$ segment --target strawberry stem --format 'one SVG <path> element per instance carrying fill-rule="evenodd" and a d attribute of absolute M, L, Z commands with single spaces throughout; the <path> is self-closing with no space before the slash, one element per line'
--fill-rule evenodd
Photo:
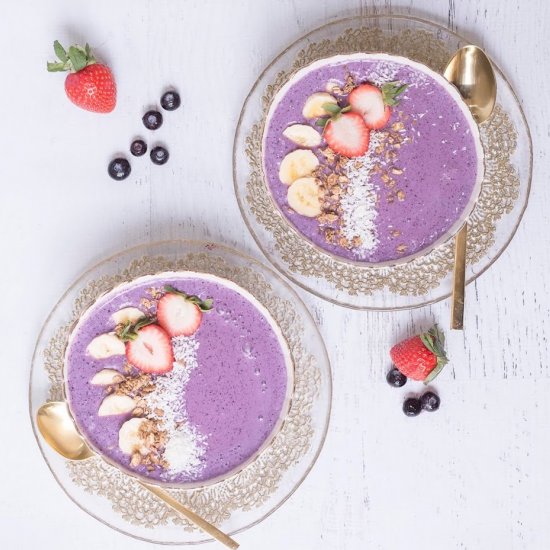
<path fill-rule="evenodd" d="M 315 125 L 326 129 L 328 122 L 337 120 L 341 115 L 352 110 L 350 105 L 343 107 L 333 103 L 326 103 L 321 106 L 330 116 L 319 118 L 315 121 Z"/>
<path fill-rule="evenodd" d="M 145 316 L 133 323 L 130 321 L 121 326 L 121 327 L 117 332 L 118 337 L 121 341 L 126 342 L 134 340 L 138 337 L 138 333 L 140 329 L 154 323 L 158 320 L 154 317 L 149 317 Z"/>
<path fill-rule="evenodd" d="M 181 291 L 170 285 L 165 285 L 164 290 L 168 293 L 175 294 L 181 296 L 190 302 L 198 306 L 201 311 L 205 312 L 210 311 L 213 307 L 213 301 L 211 298 L 203 300 L 199 297 L 195 295 L 189 295 L 182 291 Z"/>
<path fill-rule="evenodd" d="M 448 358 L 444 349 L 445 339 L 444 334 L 441 332 L 436 324 L 425 333 L 421 334 L 420 338 L 425 346 L 430 351 L 436 356 L 437 362 L 435 367 L 424 380 L 424 384 L 428 384 L 434 380 L 448 362 Z"/>
<path fill-rule="evenodd" d="M 83 69 L 87 66 L 96 63 L 96 59 L 92 54 L 89 44 L 86 43 L 85 47 L 77 45 L 70 46 L 67 52 L 57 39 L 53 45 L 55 54 L 60 61 L 50 62 L 47 63 L 47 70 L 50 72 L 57 72 L 66 71 L 77 72 Z"/>
<path fill-rule="evenodd" d="M 406 90 L 408 86 L 407 84 L 403 84 L 399 81 L 392 82 L 385 83 L 381 88 L 382 96 L 384 104 L 390 106 L 395 106 L 399 104 L 400 99 L 397 98 Z"/>

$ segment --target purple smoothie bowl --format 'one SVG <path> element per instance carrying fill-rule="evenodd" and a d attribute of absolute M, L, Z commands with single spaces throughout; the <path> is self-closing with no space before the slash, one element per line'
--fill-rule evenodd
<path fill-rule="evenodd" d="M 402 57 L 379 53 L 367 54 L 359 53 L 322 59 L 296 72 L 274 97 L 267 116 L 262 142 L 262 163 L 264 175 L 276 211 L 288 224 L 290 228 L 318 250 L 338 260 L 361 266 L 374 265 L 378 266 L 402 264 L 429 253 L 457 233 L 473 211 L 480 192 L 484 173 L 483 150 L 477 124 L 456 88 L 427 66 Z M 393 108 L 388 126 L 405 119 L 404 127 L 416 139 L 399 150 L 399 163 L 404 172 L 398 185 L 407 199 L 389 202 L 389 193 L 376 174 L 371 178 L 377 195 L 376 230 L 378 241 L 375 249 L 364 253 L 361 257 L 354 251 L 326 240 L 316 218 L 303 217 L 289 207 L 286 197 L 288 187 L 279 180 L 278 172 L 282 159 L 300 146 L 285 138 L 281 132 L 293 124 L 308 124 L 314 127 L 314 121 L 306 119 L 302 113 L 303 104 L 311 94 L 327 91 L 327 82 L 345 83 L 346 74 L 354 77 L 357 83 L 398 81 L 409 85 L 398 106 Z M 320 150 L 327 145 L 323 140 L 320 146 L 312 148 L 315 155 L 322 160 Z M 396 252 L 400 242 L 406 253 Z M 340 104 L 344 106 L 347 97 L 339 97 Z M 395 228 L 399 229 L 399 238 L 395 238 Z"/>
<path fill-rule="evenodd" d="M 279 431 L 289 410 L 294 387 L 294 369 L 289 349 L 279 328 L 265 307 L 248 292 L 229 280 L 209 274 L 185 271 L 163 273 L 138 278 L 117 286 L 94 302 L 77 321 L 68 340 L 63 369 L 65 397 L 77 428 L 91 448 L 110 464 L 141 480 L 169 487 L 196 488 L 220 482 L 240 472 L 268 448 Z M 197 367 L 191 372 L 182 397 L 185 401 L 189 422 L 207 438 L 200 471 L 193 474 L 168 473 L 160 468 L 148 472 L 144 466 L 131 467 L 129 455 L 124 454 L 118 446 L 118 432 L 122 423 L 133 417 L 131 413 L 101 417 L 96 414 L 105 395 L 103 388 L 89 384 L 93 375 L 106 367 L 121 371 L 126 358 L 123 354 L 103 359 L 92 359 L 86 352 L 87 344 L 96 336 L 113 330 L 112 314 L 124 307 L 138 307 L 146 288 L 166 284 L 175 286 L 190 294 L 214 298 L 214 308 L 203 315 L 202 323 L 194 336 L 200 344 L 197 353 Z"/>

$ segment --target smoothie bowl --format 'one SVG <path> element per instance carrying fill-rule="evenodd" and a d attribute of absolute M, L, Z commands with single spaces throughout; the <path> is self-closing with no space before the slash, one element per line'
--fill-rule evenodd
<path fill-rule="evenodd" d="M 289 349 L 280 329 L 265 307 L 248 292 L 229 280 L 210 274 L 188 271 L 178 271 L 140 277 L 119 285 L 96 300 L 80 317 L 69 338 L 64 361 L 64 385 L 67 402 L 79 430 L 93 449 L 106 460 L 129 474 L 152 483 L 189 488 L 211 485 L 236 474 L 257 458 L 270 444 L 281 427 L 289 408 L 294 382 L 294 369 Z"/>
<path fill-rule="evenodd" d="M 319 250 L 343 261 L 362 264 L 395 265 L 428 253 L 454 235 L 472 212 L 481 189 L 484 171 L 483 150 L 477 125 L 456 89 L 440 75 L 426 66 L 400 56 L 357 53 L 318 60 L 294 73 L 274 96 L 267 115 L 262 138 L 262 167 L 265 180 L 276 208 L 292 228 Z"/>

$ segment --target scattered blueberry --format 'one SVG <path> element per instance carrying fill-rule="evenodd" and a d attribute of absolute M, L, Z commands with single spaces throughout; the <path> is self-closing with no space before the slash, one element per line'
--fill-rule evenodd
<path fill-rule="evenodd" d="M 142 140 L 139 139 L 134 141 L 131 144 L 130 150 L 133 156 L 141 156 L 145 154 L 147 150 L 147 144 Z"/>
<path fill-rule="evenodd" d="M 420 413 L 422 409 L 422 405 L 420 399 L 414 397 L 410 397 L 405 400 L 403 404 L 403 412 L 408 416 L 416 416 Z"/>
<path fill-rule="evenodd" d="M 440 399 L 438 395 L 431 391 L 427 391 L 420 397 L 422 408 L 425 410 L 430 412 L 435 411 L 439 408 L 440 404 Z"/>
<path fill-rule="evenodd" d="M 163 117 L 160 112 L 151 110 L 145 113 L 142 119 L 143 123 L 145 127 L 151 130 L 159 129 L 163 122 Z"/>
<path fill-rule="evenodd" d="M 131 169 L 130 164 L 127 159 L 123 158 L 116 158 L 110 162 L 108 168 L 108 172 L 110 176 L 114 179 L 118 180 L 122 180 L 129 176 Z"/>
<path fill-rule="evenodd" d="M 404 386 L 407 381 L 407 377 L 402 373 L 394 366 L 387 374 L 386 379 L 389 384 L 394 387 L 400 387 Z"/>
<path fill-rule="evenodd" d="M 169 155 L 168 151 L 162 146 L 158 146 L 151 149 L 150 157 L 153 163 L 159 165 L 163 165 L 168 161 Z"/>
<path fill-rule="evenodd" d="M 176 110 L 181 104 L 181 100 L 179 94 L 175 91 L 170 91 L 165 92 L 161 98 L 161 105 L 163 109 L 170 111 Z"/>

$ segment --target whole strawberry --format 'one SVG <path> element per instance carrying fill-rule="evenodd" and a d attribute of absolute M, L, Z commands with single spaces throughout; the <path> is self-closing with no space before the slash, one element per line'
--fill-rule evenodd
<path fill-rule="evenodd" d="M 78 45 L 72 46 L 66 51 L 59 42 L 54 41 L 54 50 L 60 62 L 47 62 L 47 69 L 51 72 L 70 71 L 65 80 L 65 90 L 68 97 L 75 105 L 89 111 L 101 113 L 110 113 L 116 106 L 116 84 L 111 71 L 107 66 L 97 62 L 91 52 L 88 43 L 84 48 Z"/>
<path fill-rule="evenodd" d="M 436 325 L 426 332 L 403 341 L 394 346 L 390 351 L 391 358 L 395 366 L 406 376 L 414 380 L 420 380 L 427 384 L 431 382 L 441 371 L 448 361 L 444 348 L 444 335 Z"/>

